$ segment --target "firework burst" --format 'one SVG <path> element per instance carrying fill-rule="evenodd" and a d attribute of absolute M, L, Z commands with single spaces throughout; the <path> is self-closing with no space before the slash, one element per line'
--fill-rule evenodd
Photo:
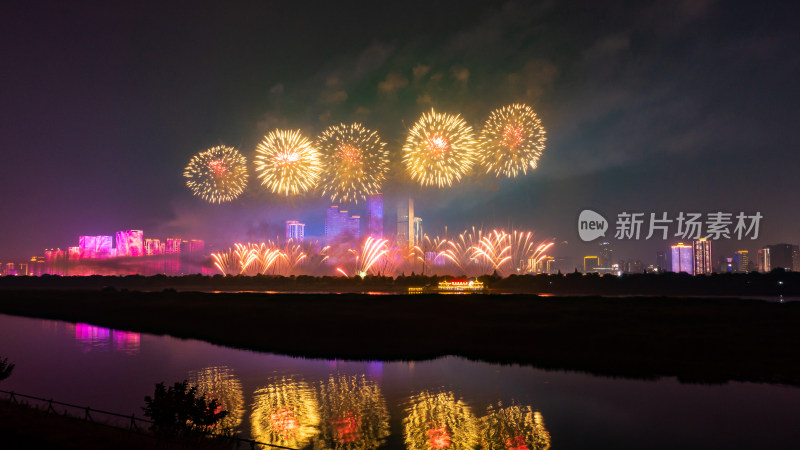
<path fill-rule="evenodd" d="M 479 147 L 477 157 L 479 165 L 488 173 L 494 173 L 497 177 L 504 176 L 511 178 L 516 177 L 519 173 L 526 174 L 528 169 L 536 169 L 540 157 L 545 147 L 546 133 L 541 125 L 541 121 L 531 107 L 523 104 L 513 104 L 494 110 L 490 115 L 479 137 Z"/>
<path fill-rule="evenodd" d="M 423 115 L 410 131 L 403 149 L 403 161 L 412 179 L 424 186 L 435 186 L 440 187 L 451 186 L 469 172 L 475 160 L 476 143 L 473 131 L 459 115 L 441 114 L 432 110 Z"/>
<path fill-rule="evenodd" d="M 363 202 L 368 194 L 380 192 L 382 184 L 386 177 L 389 161 L 387 151 L 377 132 L 365 128 L 360 124 L 356 123 L 349 125 L 342 124 L 330 127 L 319 136 L 316 144 L 320 151 L 323 168 L 321 185 L 323 196 L 328 196 L 332 202 Z"/>
<path fill-rule="evenodd" d="M 222 203 L 234 200 L 242 193 L 247 185 L 248 175 L 246 159 L 234 147 L 218 146 L 199 153 L 192 157 L 183 174 L 187 185 L 194 195 L 212 203 Z"/>
<path fill-rule="evenodd" d="M 309 140 L 302 135 L 299 130 L 276 130 L 269 133 L 257 147 L 255 161 L 257 175 L 261 182 L 270 192 L 287 196 L 305 193 L 315 187 L 319 180 L 322 167 L 319 153 Z"/>

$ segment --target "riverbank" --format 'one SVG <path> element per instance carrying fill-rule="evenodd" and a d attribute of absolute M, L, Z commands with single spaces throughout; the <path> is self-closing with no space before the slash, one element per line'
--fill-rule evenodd
<path fill-rule="evenodd" d="M 420 360 L 452 355 L 490 362 L 524 364 L 546 369 L 582 371 L 600 375 L 640 378 L 677 377 L 684 382 L 720 383 L 733 380 L 800 385 L 800 361 L 796 356 L 800 343 L 800 302 L 780 303 L 736 299 L 628 297 L 624 298 L 579 297 L 539 297 L 531 295 L 459 295 L 250 294 L 179 292 L 142 292 L 107 289 L 88 291 L 0 291 L 0 313 L 87 323 L 116 329 L 192 338 L 228 346 L 303 357 L 373 360 Z"/>
<path fill-rule="evenodd" d="M 175 439 L 171 440 L 159 439 L 145 431 L 132 431 L 61 414 L 49 413 L 45 410 L 0 399 L 0 428 L 2 448 L 8 450 L 39 448 L 54 450 L 116 449 L 120 450 L 149 449 L 167 450 L 171 449 L 200 448 L 212 450 L 232 449 L 228 442 L 218 442 L 207 439 L 187 441 Z"/>

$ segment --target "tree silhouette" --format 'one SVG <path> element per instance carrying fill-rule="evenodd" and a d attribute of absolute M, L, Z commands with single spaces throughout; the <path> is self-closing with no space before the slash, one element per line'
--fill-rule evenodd
<path fill-rule="evenodd" d="M 224 411 L 216 399 L 207 401 L 204 395 L 197 396 L 197 386 L 189 386 L 188 381 L 184 380 L 166 388 L 163 382 L 155 385 L 155 391 L 153 396 L 145 396 L 144 414 L 154 422 L 151 428 L 154 432 L 166 434 L 185 434 L 191 431 L 209 431 L 223 418 L 227 415 L 229 411 Z"/>
<path fill-rule="evenodd" d="M 10 376 L 15 366 L 14 364 L 9 364 L 7 358 L 3 358 L 5 359 L 0 359 L 0 381 L 4 380 Z"/>

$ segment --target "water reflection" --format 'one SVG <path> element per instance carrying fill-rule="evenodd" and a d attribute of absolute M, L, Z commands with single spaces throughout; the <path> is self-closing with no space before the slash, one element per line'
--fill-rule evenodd
<path fill-rule="evenodd" d="M 389 435 L 389 415 L 386 403 L 379 386 L 362 375 L 356 376 L 341 375 L 336 377 L 331 376 L 327 382 L 321 383 L 320 392 L 321 415 L 323 419 L 321 427 L 321 438 L 323 442 L 317 444 L 314 448 L 353 449 L 373 449 L 381 445 Z"/>
<path fill-rule="evenodd" d="M 550 436 L 544 425 L 543 417 L 538 411 L 534 412 L 530 406 L 521 407 L 516 405 L 503 408 L 501 404 L 487 408 L 487 415 L 481 418 L 480 422 L 481 428 L 481 447 L 492 449 L 535 450 L 546 450 L 550 448 Z"/>
<path fill-rule="evenodd" d="M 228 366 L 206 367 L 198 371 L 191 371 L 189 375 L 189 385 L 197 385 L 199 393 L 205 395 L 208 400 L 215 399 L 220 403 L 220 410 L 225 410 L 229 413 L 220 423 L 222 429 L 234 431 L 241 424 L 244 413 L 244 400 L 243 391 L 240 380 L 236 377 L 232 369 Z"/>
<path fill-rule="evenodd" d="M 476 447 L 479 443 L 478 422 L 468 406 L 460 399 L 456 400 L 454 392 L 441 392 L 435 394 L 425 391 L 410 398 L 403 424 L 406 447 L 410 449 L 426 449 L 449 448 L 460 449 Z"/>
<path fill-rule="evenodd" d="M 251 416 L 251 432 L 253 438 L 264 443 L 297 448 L 301 448 L 307 445 L 319 432 L 319 408 L 314 393 L 308 384 L 290 377 L 285 377 L 278 379 L 274 379 L 267 387 L 258 389 L 254 393 L 253 410 Z"/>
<path fill-rule="evenodd" d="M 79 345 L 82 352 L 87 353 L 91 351 L 106 351 L 111 350 L 120 352 L 131 355 L 140 353 L 140 334 L 126 331 L 113 330 L 84 323 L 79 323 L 74 325 L 75 331 L 75 338 Z"/>

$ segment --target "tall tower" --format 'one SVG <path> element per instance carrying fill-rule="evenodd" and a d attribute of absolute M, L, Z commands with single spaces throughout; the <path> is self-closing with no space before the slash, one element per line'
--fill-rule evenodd
<path fill-rule="evenodd" d="M 613 263 L 613 249 L 608 241 L 600 243 L 599 262 L 599 267 L 610 268 Z"/>
<path fill-rule="evenodd" d="M 678 273 L 683 272 L 694 275 L 694 263 L 692 251 L 692 246 L 681 243 L 677 243 L 679 244 L 671 246 L 672 272 Z"/>
<path fill-rule="evenodd" d="M 711 241 L 704 238 L 702 238 L 693 242 L 694 268 L 694 274 L 697 275 L 703 274 L 707 275 L 713 273 L 713 264 L 711 254 Z"/>
<path fill-rule="evenodd" d="M 414 207 L 413 198 L 410 197 L 406 200 L 401 200 L 397 209 L 397 239 L 400 246 L 412 247 L 415 245 L 414 236 Z"/>
<path fill-rule="evenodd" d="M 745 250 L 737 250 L 734 255 L 734 263 L 736 267 L 736 272 L 747 272 L 749 265 L 749 251 Z"/>
<path fill-rule="evenodd" d="M 414 217 L 413 226 L 413 245 L 417 245 L 421 243 L 423 238 L 423 229 L 422 218 L 418 217 Z"/>
<path fill-rule="evenodd" d="M 377 193 L 375 194 L 369 194 L 367 198 L 367 213 L 366 234 L 376 239 L 383 237 L 383 198 L 381 193 Z"/>

